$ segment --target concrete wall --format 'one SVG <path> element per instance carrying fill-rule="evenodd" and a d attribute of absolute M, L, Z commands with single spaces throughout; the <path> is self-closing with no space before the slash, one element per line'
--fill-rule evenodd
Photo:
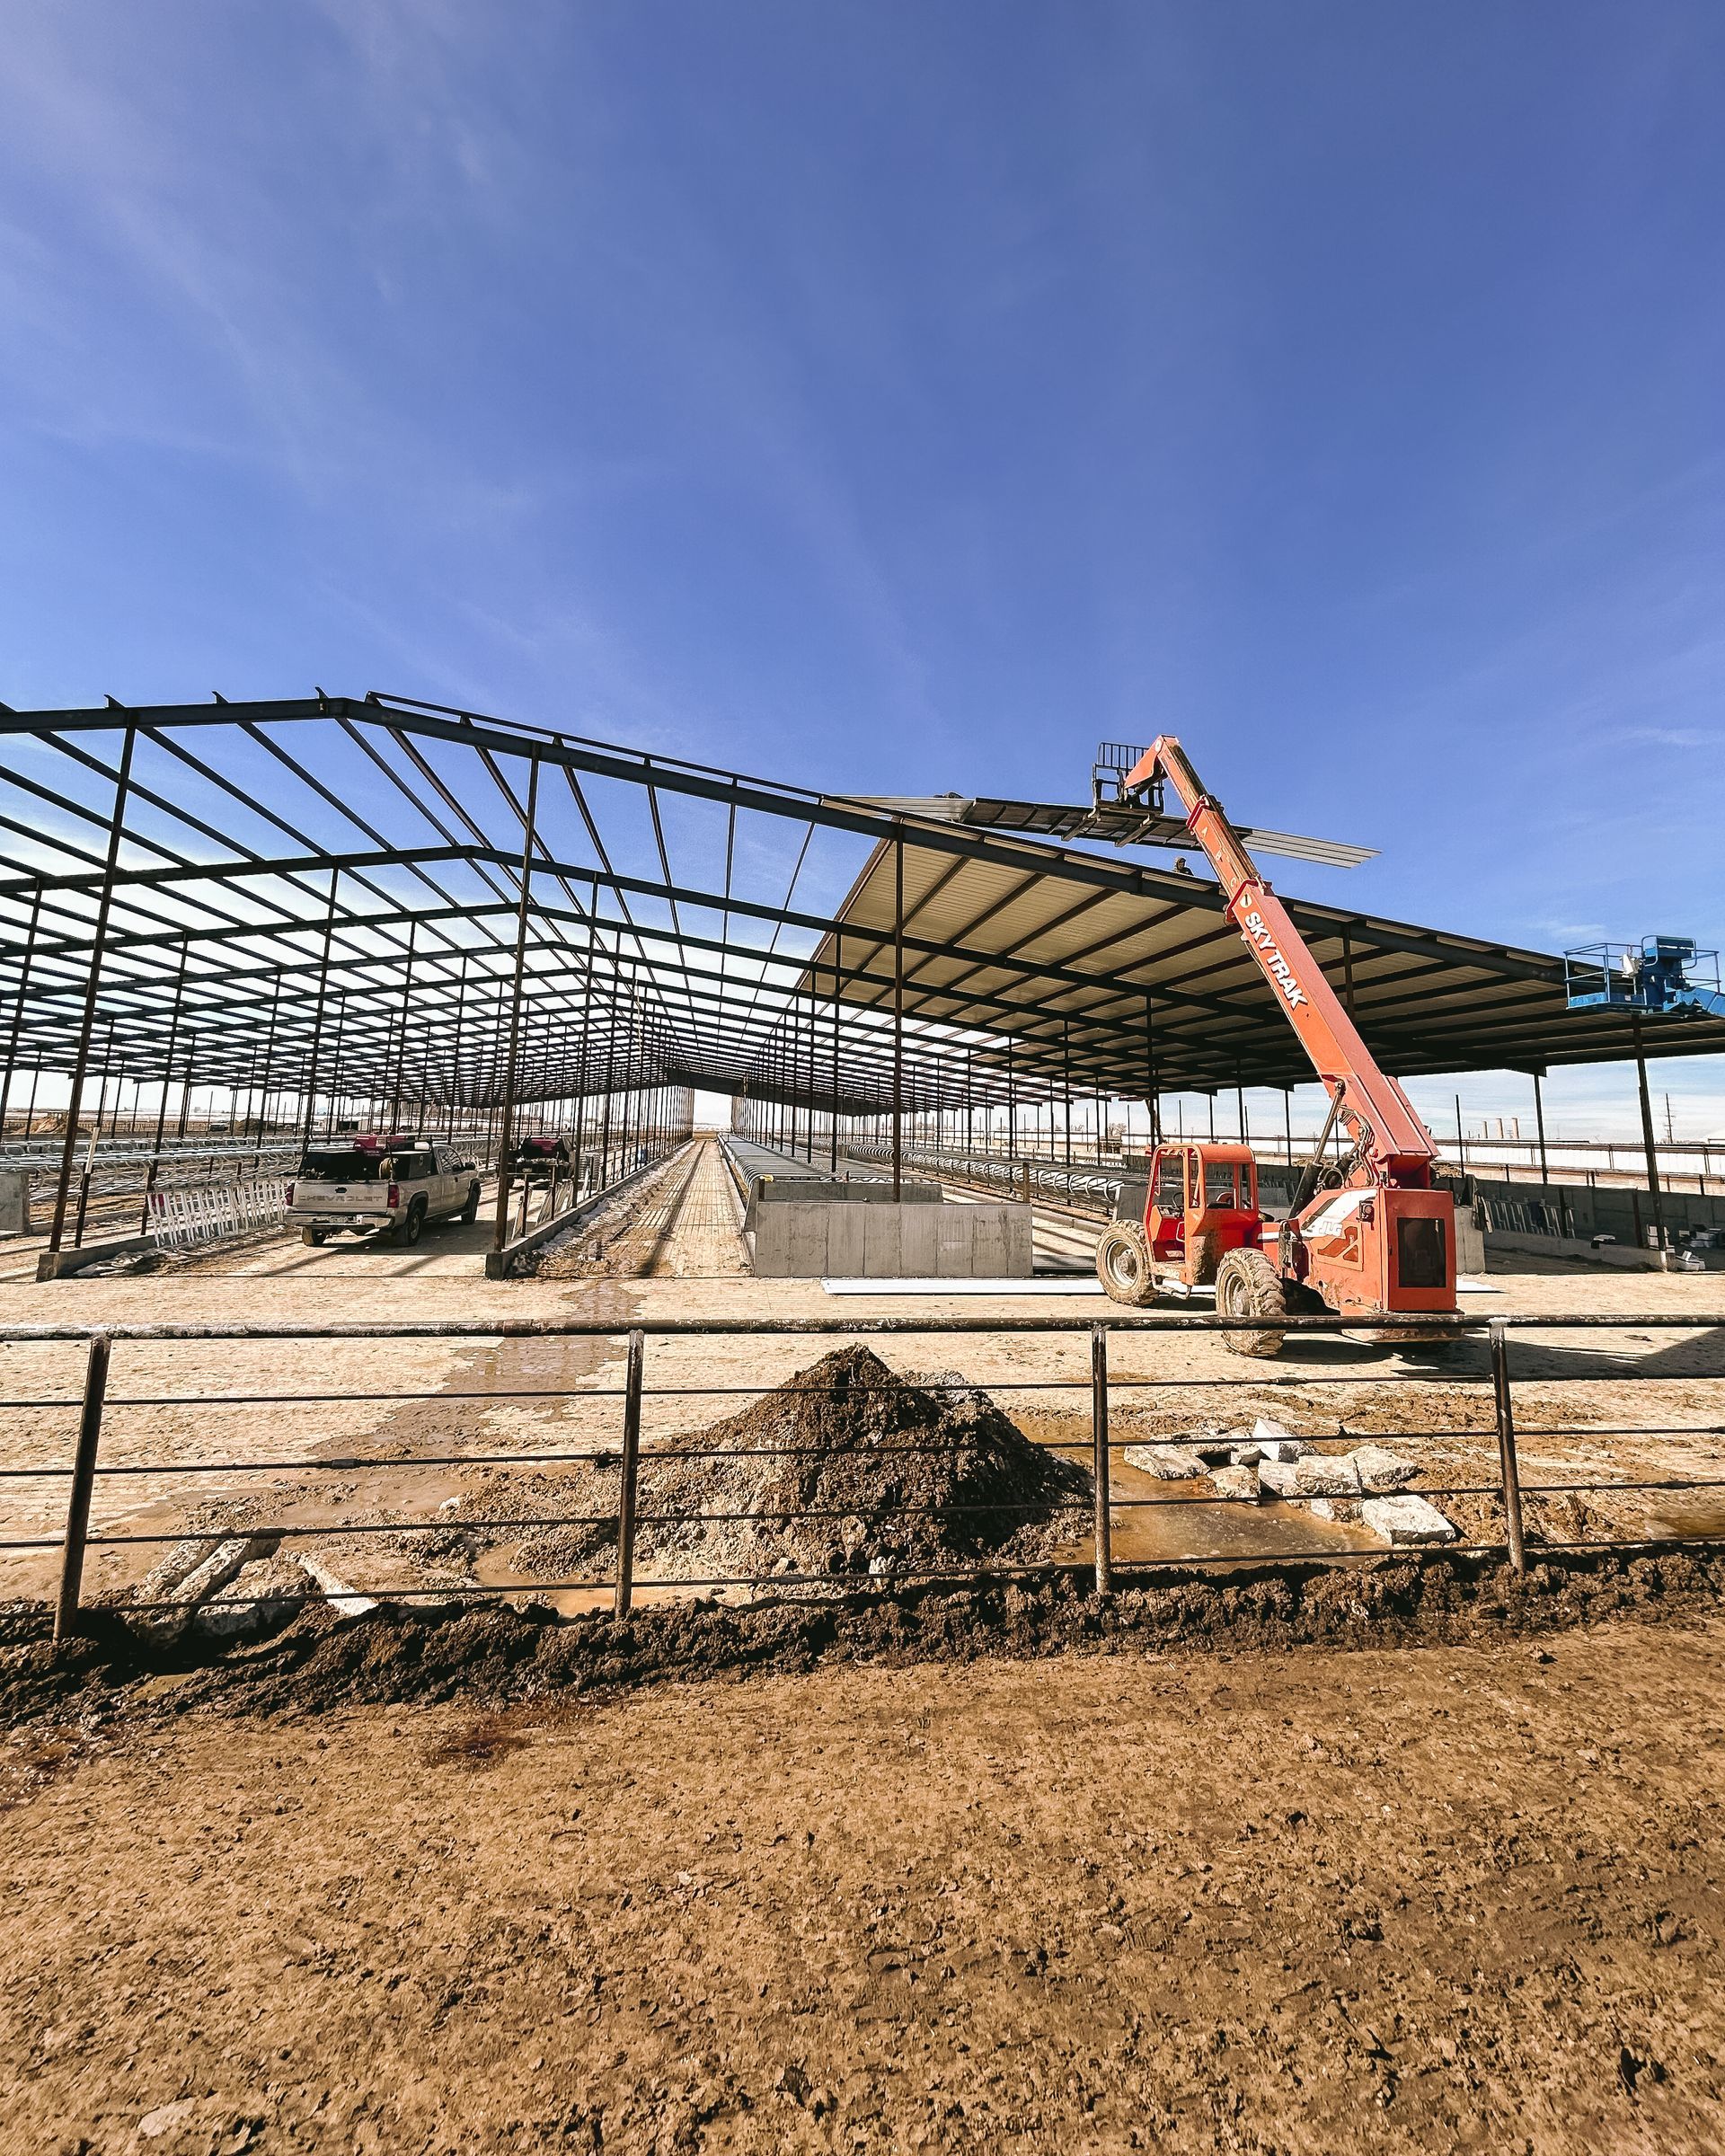
<path fill-rule="evenodd" d="M 780 1198 L 756 1210 L 756 1228 L 749 1237 L 756 1275 L 765 1277 L 1028 1278 L 1033 1270 L 1031 1209 L 1015 1205 L 854 1202 L 800 1197 Z"/>
<path fill-rule="evenodd" d="M 1699 1269 L 1725 1272 L 1725 1251 L 1709 1250 L 1694 1253 L 1692 1259 L 1678 1250 L 1638 1248 L 1632 1243 L 1606 1243 L 1597 1246 L 1588 1241 L 1535 1233 L 1492 1230 L 1483 1237 L 1490 1254 L 1520 1251 L 1571 1258 L 1584 1262 L 1641 1270 Z"/>
<path fill-rule="evenodd" d="M 0 1236 L 20 1235 L 27 1233 L 29 1223 L 29 1173 L 22 1171 L 0 1171 Z"/>
<path fill-rule="evenodd" d="M 750 1183 L 745 1212 L 744 1229 L 750 1233 L 757 1228 L 763 1208 L 790 1202 L 803 1204 L 813 1202 L 855 1205 L 889 1205 L 894 1203 L 890 1182 L 864 1180 L 836 1180 L 822 1177 L 782 1177 L 775 1174 L 756 1176 Z M 937 1184 L 901 1180 L 899 1204 L 939 1206 L 942 1201 L 942 1192 Z"/>
<path fill-rule="evenodd" d="M 1507 1184 L 1482 1178 L 1470 1178 L 1471 1191 L 1483 1215 L 1482 1224 L 1488 1231 L 1533 1236 L 1544 1233 L 1587 1241 L 1597 1234 L 1610 1234 L 1620 1245 L 1645 1247 L 1653 1224 L 1652 1200 L 1646 1189 L 1515 1181 Z M 1670 1235 L 1685 1229 L 1725 1227 L 1725 1199 L 1666 1190 L 1661 1193 L 1665 1224 Z"/>

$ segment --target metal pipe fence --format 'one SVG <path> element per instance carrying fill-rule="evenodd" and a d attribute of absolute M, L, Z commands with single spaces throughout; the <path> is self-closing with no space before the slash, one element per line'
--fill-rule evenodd
<path fill-rule="evenodd" d="M 997 1156 L 907 1144 L 899 1153 L 903 1164 L 993 1189 L 1027 1203 L 1036 1200 L 1069 1206 L 1091 1214 L 1109 1216 L 1129 1175 L 1117 1165 L 1111 1173 L 1104 1164 L 1068 1167 L 1032 1156 Z M 871 1141 L 851 1144 L 841 1142 L 840 1155 L 878 1165 L 891 1161 L 891 1147 Z"/>
<path fill-rule="evenodd" d="M 1479 1409 L 1467 1420 L 1341 1431 L 1345 1438 L 1481 1452 L 1491 1471 L 1446 1457 L 1407 1495 L 1482 1503 L 1480 1524 L 1444 1546 L 1453 1554 L 1502 1557 L 1518 1573 L 1542 1551 L 1694 1549 L 1725 1542 L 1725 1533 L 1596 1533 L 1560 1540 L 1529 1520 L 1529 1502 L 1725 1490 L 1725 1473 L 1562 1472 L 1561 1480 L 1526 1480 L 1517 1448 L 1527 1438 L 1705 1439 L 1718 1454 L 1725 1421 L 1523 1419 L 1516 1389 L 1580 1384 L 1718 1386 L 1725 1408 L 1725 1365 L 1669 1374 L 1588 1362 L 1587 1348 L 1549 1336 L 1686 1332 L 1725 1346 L 1725 1315 L 1524 1316 L 1434 1319 L 1410 1327 L 1437 1342 L 1484 1344 L 1483 1367 L 1382 1374 L 1306 1370 L 1252 1376 L 1121 1369 L 1115 1354 L 1171 1334 L 1223 1335 L 1253 1321 L 1187 1313 L 1139 1312 L 1096 1320 L 1064 1316 L 646 1320 L 630 1327 L 565 1319 L 198 1324 L 22 1325 L 0 1329 L 3 1346 L 83 1345 L 86 1356 L 81 1389 L 0 1398 L 0 1414 L 64 1410 L 74 1437 L 69 1458 L 0 1466 L 0 1486 L 64 1479 L 68 1498 L 60 1533 L 0 1536 L 0 1555 L 59 1553 L 55 1638 L 77 1629 L 87 1554 L 233 1536 L 273 1547 L 316 1538 L 413 1537 L 446 1524 L 435 1511 L 365 1521 L 137 1527 L 89 1521 L 98 1490 L 146 1477 L 171 1484 L 212 1477 L 402 1474 L 448 1469 L 599 1471 L 605 1498 L 530 1511 L 462 1514 L 462 1532 L 517 1539 L 547 1531 L 588 1530 L 599 1551 L 585 1572 L 503 1585 L 344 1583 L 345 1594 L 404 1602 L 580 1593 L 608 1596 L 621 1617 L 643 1588 L 678 1594 L 801 1590 L 888 1593 L 910 1586 L 1085 1571 L 1099 1596 L 1160 1571 L 1312 1560 L 1345 1563 L 1385 1554 L 1385 1545 L 1276 1540 L 1261 1549 L 1134 1548 L 1133 1522 L 1158 1508 L 1236 1508 L 1215 1489 L 1121 1487 L 1134 1452 L 1204 1442 L 1192 1429 L 1135 1431 L 1128 1424 L 1145 1410 L 1190 1418 L 1168 1398 L 1226 1390 L 1296 1405 L 1310 1390 L 1369 1386 L 1403 1402 L 1438 1386 Z M 777 1505 L 684 1505 L 654 1483 L 663 1471 L 689 1462 L 894 1460 L 960 1452 L 974 1441 L 965 1427 L 925 1437 L 824 1439 L 818 1444 L 713 1443 L 696 1430 L 643 1436 L 647 1402 L 896 1393 L 907 1381 L 946 1399 L 979 1392 L 1072 1396 L 1071 1430 L 1045 1443 L 1086 1472 L 1036 1497 L 898 1500 L 871 1516 L 880 1531 L 931 1520 L 1057 1527 L 1062 1555 L 1011 1556 L 1013 1528 L 969 1532 L 969 1546 L 855 1568 L 854 1553 L 834 1547 L 824 1564 L 702 1570 L 697 1577 L 638 1563 L 644 1535 L 749 1523 L 756 1530 L 859 1519 L 859 1500 Z M 232 1451 L 184 1462 L 102 1457 L 103 1436 L 128 1412 L 438 1401 L 459 1414 L 523 1400 L 569 1405 L 618 1401 L 617 1437 L 532 1450 L 444 1448 L 407 1454 L 295 1451 L 266 1458 Z M 624 1360 L 622 1383 L 355 1388 L 314 1384 L 300 1392 L 117 1390 L 110 1383 L 116 1353 L 156 1343 L 581 1340 L 615 1342 Z M 721 1338 L 930 1340 L 1039 1335 L 1069 1340 L 1086 1355 L 1069 1374 L 1047 1377 L 895 1374 L 879 1383 L 786 1381 L 648 1383 L 649 1348 Z M 1511 1346 L 1546 1336 L 1542 1367 L 1515 1371 Z M 1289 1332 L 1335 1336 L 1348 1330 L 1330 1317 L 1289 1320 Z M 213 1594 L 199 1608 L 239 1608 L 267 1597 Z M 130 1601 L 139 1612 L 185 1604 Z M 1571 1354 L 1586 1367 L 1545 1366 Z"/>
<path fill-rule="evenodd" d="M 156 1196 L 166 1193 L 188 1202 L 188 1214 L 195 1203 L 217 1202 L 238 1185 L 279 1179 L 292 1172 L 298 1149 L 273 1140 L 175 1147 L 165 1144 L 160 1152 L 102 1145 L 92 1162 L 86 1152 L 72 1182 L 72 1241 L 76 1248 L 98 1233 L 111 1233 L 118 1225 L 148 1234 Z M 0 1172 L 21 1171 L 27 1175 L 24 1233 L 36 1233 L 46 1228 L 54 1206 L 48 1163 L 39 1149 L 27 1154 L 15 1147 L 0 1153 Z"/>
<path fill-rule="evenodd" d="M 183 1188 L 155 1188 L 146 1199 L 146 1232 L 158 1247 L 182 1248 L 279 1224 L 285 1215 L 287 1182 L 281 1177 Z"/>

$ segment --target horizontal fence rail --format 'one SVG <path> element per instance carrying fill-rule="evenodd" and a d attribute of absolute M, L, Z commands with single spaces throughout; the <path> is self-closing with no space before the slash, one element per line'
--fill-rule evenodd
<path fill-rule="evenodd" d="M 555 1593 L 608 1596 L 616 1615 L 627 1614 L 639 1592 L 890 1591 L 912 1583 L 970 1582 L 1085 1569 L 1100 1595 L 1159 1567 L 1197 1568 L 1298 1560 L 1344 1563 L 1386 1554 L 1385 1546 L 1278 1541 L 1259 1550 L 1131 1550 L 1133 1519 L 1233 1505 L 1202 1473 L 1143 1495 L 1121 1481 L 1130 1454 L 1220 1442 L 1212 1436 L 1123 1427 L 1162 1395 L 1234 1391 L 1254 1417 L 1266 1392 L 1294 1409 L 1307 1390 L 1365 1385 L 1410 1401 L 1434 1385 L 1456 1397 L 1468 1418 L 1349 1431 L 1304 1441 L 1322 1459 L 1325 1444 L 1375 1442 L 1413 1462 L 1420 1479 L 1409 1496 L 1482 1504 L 1484 1524 L 1443 1546 L 1454 1553 L 1499 1555 L 1521 1572 L 1535 1551 L 1710 1546 L 1725 1534 L 1584 1533 L 1566 1540 L 1528 1526 L 1528 1502 L 1725 1489 L 1725 1473 L 1597 1473 L 1583 1463 L 1560 1480 L 1524 1480 L 1517 1446 L 1526 1438 L 1703 1439 L 1718 1454 L 1723 1421 L 1519 1419 L 1512 1342 L 1535 1336 L 1688 1333 L 1725 1339 L 1725 1315 L 1513 1315 L 1429 1320 L 1417 1329 L 1432 1340 L 1485 1347 L 1470 1368 L 1370 1374 L 1305 1370 L 1241 1376 L 1118 1370 L 1110 1348 L 1164 1334 L 1222 1336 L 1256 1324 L 1203 1313 L 1122 1312 L 1104 1320 L 1055 1316 L 658 1320 L 626 1326 L 579 1319 L 12 1326 L 0 1329 L 4 1346 L 83 1346 L 84 1382 L 76 1392 L 42 1389 L 0 1400 L 0 1413 L 58 1411 L 67 1418 L 70 1456 L 0 1466 L 0 1486 L 66 1481 L 64 1529 L 0 1537 L 0 1554 L 60 1553 L 55 1637 L 77 1629 L 89 1551 L 151 1551 L 193 1538 L 274 1548 L 324 1539 L 412 1538 L 447 1530 L 512 1542 L 559 1531 L 581 1533 L 588 1564 L 563 1576 L 424 1585 L 345 1580 L 329 1600 L 444 1601 Z M 1045 1442 L 1045 1457 L 1066 1467 L 1032 1498 L 969 1497 L 865 1512 L 861 1499 L 777 1505 L 682 1502 L 663 1472 L 700 1462 L 867 1459 L 874 1466 L 964 1449 L 968 1426 L 931 1436 L 826 1438 L 818 1445 L 710 1442 L 702 1431 L 642 1432 L 649 1403 L 799 1398 L 841 1391 L 855 1401 L 900 1392 L 905 1381 L 947 1399 L 1068 1395 L 1073 1430 Z M 150 1390 L 110 1383 L 116 1351 L 158 1343 L 606 1340 L 623 1360 L 621 1383 L 332 1386 L 326 1357 L 305 1389 Z M 437 1444 L 420 1453 L 294 1450 L 263 1458 L 222 1450 L 183 1461 L 102 1457 L 116 1418 L 179 1409 L 349 1407 L 427 1402 L 476 1415 L 509 1401 L 596 1407 L 616 1419 L 603 1439 L 519 1450 Z M 470 1512 L 234 1525 L 90 1524 L 95 1496 L 105 1486 L 271 1477 L 405 1475 L 453 1469 L 531 1473 L 575 1470 L 602 1480 L 524 1510 L 489 1508 L 481 1489 Z M 649 1383 L 650 1348 L 717 1339 L 926 1339 L 1051 1336 L 1080 1351 L 1068 1375 L 1028 1376 L 1011 1370 L 979 1382 L 951 1373 L 838 1386 L 808 1379 Z M 663 1568 L 674 1539 L 641 1570 L 641 1535 L 696 1537 L 713 1526 L 789 1527 L 851 1522 L 912 1550 L 831 1546 L 821 1566 L 780 1555 L 768 1570 L 696 1567 L 698 1577 Z M 1521 1384 L 1717 1385 L 1725 1409 L 1725 1359 L 1718 1370 L 1661 1374 L 1623 1365 L 1521 1372 Z M 954 1551 L 915 1545 L 917 1523 L 963 1523 L 971 1546 Z M 1060 1553 L 1013 1557 L 1007 1546 L 1021 1528 L 1035 1527 Z M 1331 1317 L 1287 1320 L 1289 1332 L 1335 1336 L 1349 1330 Z M 1475 1465 L 1444 1459 L 1419 1466 L 1420 1447 L 1470 1446 Z M 234 1609 L 285 1597 L 213 1594 L 198 1608 Z M 143 1613 L 184 1603 L 132 1598 L 126 1605 Z M 1552 1353 L 1588 1353 L 1557 1340 Z"/>

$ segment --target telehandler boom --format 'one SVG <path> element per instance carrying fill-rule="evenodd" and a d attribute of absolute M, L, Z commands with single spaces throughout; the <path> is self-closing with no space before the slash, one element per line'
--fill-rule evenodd
<path fill-rule="evenodd" d="M 1262 878 L 1218 801 L 1202 787 L 1178 739 L 1161 736 L 1121 782 L 1121 797 L 1161 814 L 1164 784 L 1174 790 L 1191 835 L 1214 866 L 1227 912 L 1295 1031 L 1330 1100 L 1329 1119 L 1269 1250 L 1257 1201 L 1257 1164 L 1244 1145 L 1164 1141 L 1153 1154 L 1143 1215 L 1114 1221 L 1098 1243 L 1097 1273 L 1114 1299 L 1137 1304 L 1214 1281 L 1218 1314 L 1265 1319 L 1262 1329 L 1229 1333 L 1229 1344 L 1243 1354 L 1274 1355 L 1284 1337 L 1275 1321 L 1290 1313 L 1330 1312 L 1375 1330 L 1399 1316 L 1455 1311 L 1454 1201 L 1431 1178 L 1437 1147 L 1400 1086 L 1380 1069 L 1269 884 Z M 1339 1124 L 1352 1144 L 1340 1162 L 1325 1162 L 1326 1147 Z"/>

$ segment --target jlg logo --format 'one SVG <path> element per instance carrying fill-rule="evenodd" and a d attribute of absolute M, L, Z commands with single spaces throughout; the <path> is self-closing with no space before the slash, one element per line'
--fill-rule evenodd
<path fill-rule="evenodd" d="M 1250 940 L 1259 947 L 1267 968 L 1276 981 L 1290 1008 L 1305 1003 L 1307 1000 L 1296 981 L 1291 968 L 1280 951 L 1260 914 L 1252 911 L 1244 916 L 1243 926 Z"/>

